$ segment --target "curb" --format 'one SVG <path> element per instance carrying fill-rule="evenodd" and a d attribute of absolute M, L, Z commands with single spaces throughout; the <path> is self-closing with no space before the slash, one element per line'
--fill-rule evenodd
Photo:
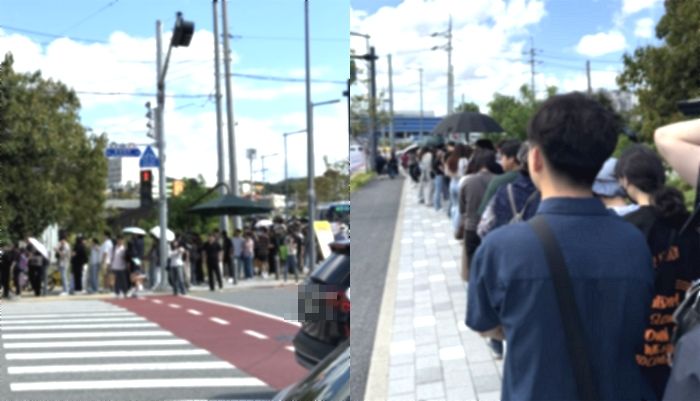
<path fill-rule="evenodd" d="M 364 396 L 364 400 L 387 400 L 388 386 L 390 347 L 395 306 L 402 234 L 405 195 L 408 186 L 405 180 L 402 187 L 394 235 L 384 289 L 381 302 L 379 317 L 377 325 Z"/>

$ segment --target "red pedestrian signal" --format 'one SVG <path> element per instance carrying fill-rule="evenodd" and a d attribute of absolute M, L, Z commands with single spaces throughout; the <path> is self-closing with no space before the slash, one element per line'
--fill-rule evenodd
<path fill-rule="evenodd" d="M 151 206 L 153 202 L 152 191 L 152 187 L 153 175 L 151 170 L 140 170 L 140 203 L 142 208 L 146 208 Z"/>

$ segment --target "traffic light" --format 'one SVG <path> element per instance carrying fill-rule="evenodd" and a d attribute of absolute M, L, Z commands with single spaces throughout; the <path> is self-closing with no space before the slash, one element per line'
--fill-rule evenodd
<path fill-rule="evenodd" d="M 176 47 L 182 46 L 183 47 L 188 47 L 192 39 L 194 31 L 194 23 L 190 21 L 184 20 L 181 12 L 176 12 L 176 22 L 174 30 L 171 39 L 171 46 Z"/>
<path fill-rule="evenodd" d="M 152 190 L 153 178 L 152 170 L 148 169 L 149 170 L 140 170 L 140 203 L 142 208 L 150 207 L 153 202 Z"/>

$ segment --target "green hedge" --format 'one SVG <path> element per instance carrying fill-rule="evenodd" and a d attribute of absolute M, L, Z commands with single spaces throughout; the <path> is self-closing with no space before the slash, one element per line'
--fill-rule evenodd
<path fill-rule="evenodd" d="M 354 192 L 360 188 L 365 185 L 374 178 L 376 174 L 373 172 L 361 172 L 363 173 L 358 173 L 351 176 L 350 181 L 350 193 Z"/>

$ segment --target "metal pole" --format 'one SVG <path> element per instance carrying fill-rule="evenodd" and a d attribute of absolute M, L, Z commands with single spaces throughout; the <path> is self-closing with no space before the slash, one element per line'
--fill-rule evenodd
<path fill-rule="evenodd" d="M 285 184 L 284 188 L 285 198 L 285 217 L 289 217 L 288 207 L 289 199 L 288 171 L 288 161 L 287 144 L 287 140 L 288 134 L 284 132 L 283 136 L 284 140 L 284 164 L 285 162 L 284 169 L 284 176 Z"/>
<path fill-rule="evenodd" d="M 157 53 L 156 57 L 157 69 L 157 97 L 156 120 L 157 139 L 159 159 L 159 216 L 160 234 L 159 245 L 160 265 L 162 281 L 158 284 L 161 289 L 168 281 L 166 268 L 168 255 L 168 249 L 166 236 L 167 224 L 167 212 L 166 181 L 165 164 L 166 160 L 165 151 L 164 122 L 165 78 L 164 77 L 165 71 L 162 58 L 162 28 L 161 21 L 157 19 L 156 24 Z"/>
<path fill-rule="evenodd" d="M 423 126 L 424 115 L 423 108 L 423 68 L 419 68 L 420 91 L 420 138 L 424 137 L 423 136 L 424 131 Z"/>
<path fill-rule="evenodd" d="M 371 85 L 370 98 L 370 125 L 371 129 L 370 131 L 372 147 L 371 150 L 371 158 L 372 156 L 371 165 L 374 171 L 376 169 L 377 155 L 378 149 L 377 150 L 378 142 L 378 133 L 376 127 L 376 85 L 376 61 L 375 48 L 370 46 L 370 54 L 369 52 L 371 71 L 370 81 Z"/>
<path fill-rule="evenodd" d="M 451 114 L 454 110 L 453 106 L 454 100 L 454 81 L 452 61 L 452 18 L 450 14 L 449 22 L 447 38 L 448 38 L 448 45 L 447 49 L 448 55 L 448 88 L 447 111 L 447 115 Z"/>
<path fill-rule="evenodd" d="M 588 95 L 590 96 L 592 93 L 591 81 L 590 68 L 590 60 L 587 60 L 586 63 L 587 83 L 587 87 Z"/>
<path fill-rule="evenodd" d="M 389 114 L 389 125 L 390 145 L 392 155 L 395 151 L 395 143 L 394 120 L 393 83 L 392 76 L 392 57 L 390 53 L 388 56 L 389 82 L 389 107 L 390 105 Z"/>
<path fill-rule="evenodd" d="M 228 149 L 229 153 L 229 171 L 230 187 L 233 195 L 239 196 L 239 189 L 237 171 L 236 143 L 235 140 L 235 127 L 232 92 L 231 77 L 231 53 L 229 43 L 227 9 L 227 0 L 222 0 L 222 16 L 224 48 L 224 63 L 226 94 L 227 118 L 228 137 L 229 145 Z M 242 228 L 242 222 L 240 216 L 234 216 L 234 227 L 238 229 Z"/>
<path fill-rule="evenodd" d="M 221 99 L 220 78 L 219 36 L 218 29 L 218 21 L 217 0 L 213 0 L 213 24 L 214 36 L 215 86 L 216 108 L 217 151 L 218 166 L 217 183 L 221 183 L 225 182 L 224 165 L 224 150 L 222 124 Z M 226 229 L 226 216 L 221 215 L 219 227 L 221 231 Z M 221 195 L 225 195 L 225 188 L 222 186 L 219 191 Z"/>
<path fill-rule="evenodd" d="M 309 270 L 313 271 L 316 261 L 315 234 L 314 230 L 315 202 L 314 175 L 315 177 L 314 164 L 313 118 L 310 82 L 310 57 L 309 34 L 309 0 L 304 0 L 304 7 L 305 45 L 305 75 L 306 105 L 307 139 L 307 151 L 308 211 L 308 218 L 309 222 L 308 235 L 308 240 Z"/>

